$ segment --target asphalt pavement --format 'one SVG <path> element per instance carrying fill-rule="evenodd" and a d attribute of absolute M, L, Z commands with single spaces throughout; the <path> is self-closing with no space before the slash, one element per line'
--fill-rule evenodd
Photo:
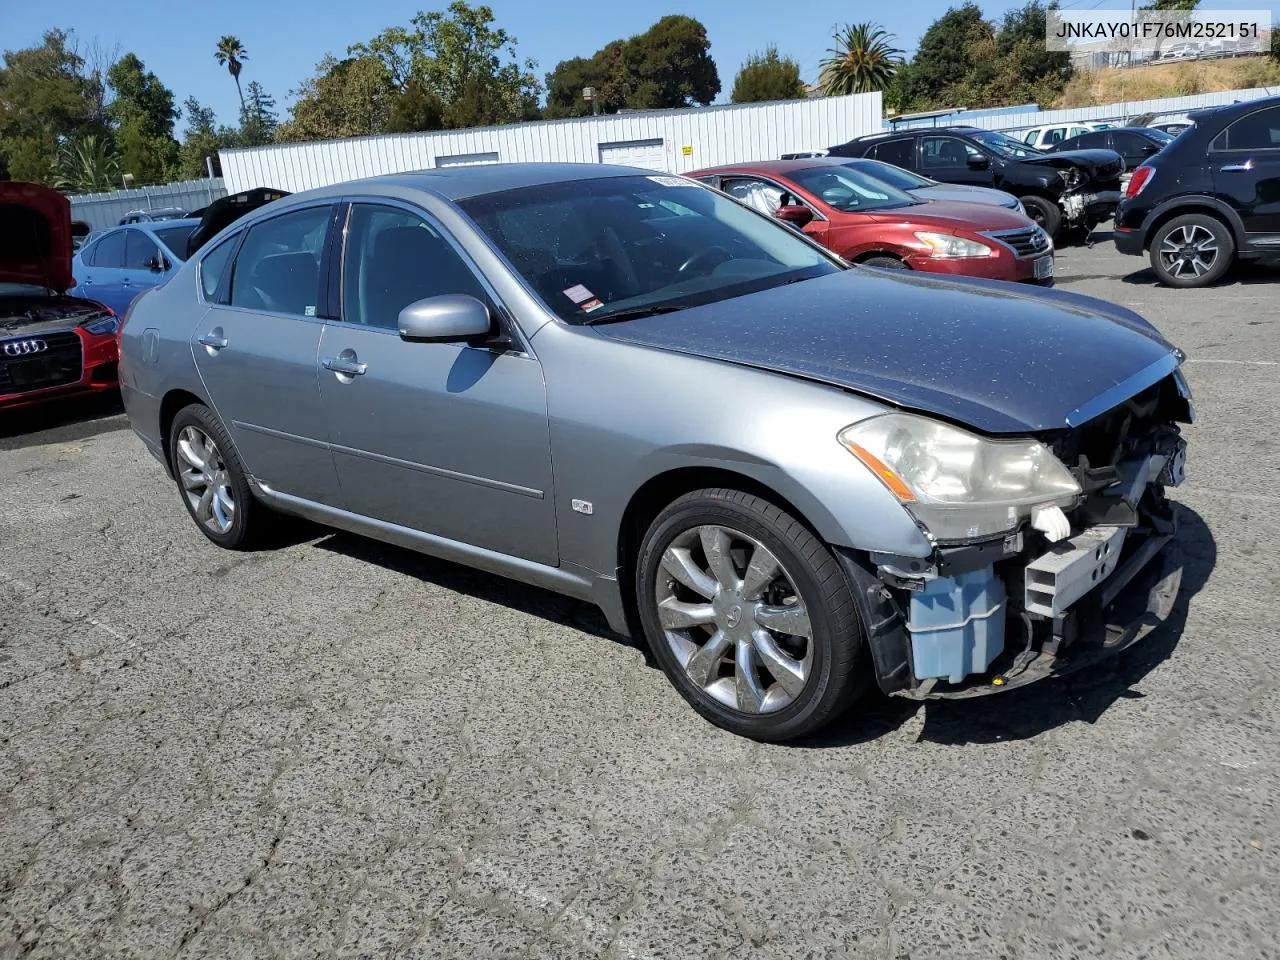
<path fill-rule="evenodd" d="M 1280 956 L 1280 630 L 1274 604 L 1280 593 L 1280 271 L 1253 269 L 1210 291 L 1160 289 L 1139 260 L 1118 256 L 1102 234 L 1099 245 L 1060 253 L 1059 287 L 1131 305 L 1183 347 L 1200 420 L 1190 429 L 1189 480 L 1177 492 L 1189 570 L 1173 621 L 1104 668 L 978 701 L 922 705 L 874 698 L 818 742 L 773 747 L 740 740 L 701 721 L 638 649 L 613 636 L 592 607 L 352 536 L 296 526 L 261 553 L 222 553 L 196 532 L 174 490 L 110 401 L 0 419 L 0 958 L 38 957 L 881 958 L 1170 958 L 1232 960 Z"/>

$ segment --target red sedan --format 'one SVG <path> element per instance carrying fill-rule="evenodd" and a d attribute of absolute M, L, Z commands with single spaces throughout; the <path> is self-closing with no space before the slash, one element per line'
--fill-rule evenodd
<path fill-rule="evenodd" d="M 844 166 L 839 159 L 813 158 L 732 165 L 696 171 L 687 175 L 718 188 L 759 211 L 789 223 L 851 262 L 1011 281 L 1052 284 L 1054 262 L 1052 242 L 1048 235 L 1024 215 L 999 206 L 952 201 L 923 201 L 860 170 Z"/>
<path fill-rule="evenodd" d="M 120 322 L 110 309 L 97 302 L 64 294 L 76 283 L 72 275 L 72 230 L 69 200 L 52 189 L 29 183 L 0 181 L 0 410 L 28 406 L 71 395 L 107 391 L 117 389 L 118 350 L 116 336 Z"/>

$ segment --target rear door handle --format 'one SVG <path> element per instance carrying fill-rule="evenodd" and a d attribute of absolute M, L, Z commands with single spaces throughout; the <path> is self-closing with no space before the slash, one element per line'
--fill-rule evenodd
<path fill-rule="evenodd" d="M 324 368 L 337 374 L 350 377 L 364 375 L 368 367 L 365 363 L 357 361 L 354 357 L 340 357 L 326 357 L 321 361 Z"/>
<path fill-rule="evenodd" d="M 220 350 L 228 346 L 228 341 L 226 337 L 217 334 L 209 333 L 196 338 L 198 343 L 214 351 Z"/>
<path fill-rule="evenodd" d="M 1230 164 L 1220 167 L 1220 172 L 1247 172 L 1253 170 L 1251 162 L 1247 162 L 1242 164 Z"/>

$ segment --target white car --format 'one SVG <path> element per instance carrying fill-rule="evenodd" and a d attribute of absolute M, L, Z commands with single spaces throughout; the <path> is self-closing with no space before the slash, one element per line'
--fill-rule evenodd
<path fill-rule="evenodd" d="M 1039 149 L 1046 150 L 1061 142 L 1089 132 L 1106 129 L 1113 124 L 1103 122 L 1080 121 L 1072 123 L 1066 123 L 1029 129 L 1022 137 L 1023 142 Z"/>

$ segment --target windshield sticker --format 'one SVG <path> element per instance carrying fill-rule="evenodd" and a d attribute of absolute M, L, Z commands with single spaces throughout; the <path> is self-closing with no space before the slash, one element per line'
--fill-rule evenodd
<path fill-rule="evenodd" d="M 602 300 L 592 297 L 591 299 L 581 304 L 580 305 L 580 309 L 587 313 L 589 313 L 603 306 Z"/>
<path fill-rule="evenodd" d="M 563 293 L 576 304 L 581 304 L 585 301 L 592 299 L 594 295 L 589 289 L 582 285 L 578 284 L 564 290 Z"/>
<path fill-rule="evenodd" d="M 685 178 L 670 176 L 649 176 L 648 179 L 663 186 L 685 187 L 696 186 Z"/>

